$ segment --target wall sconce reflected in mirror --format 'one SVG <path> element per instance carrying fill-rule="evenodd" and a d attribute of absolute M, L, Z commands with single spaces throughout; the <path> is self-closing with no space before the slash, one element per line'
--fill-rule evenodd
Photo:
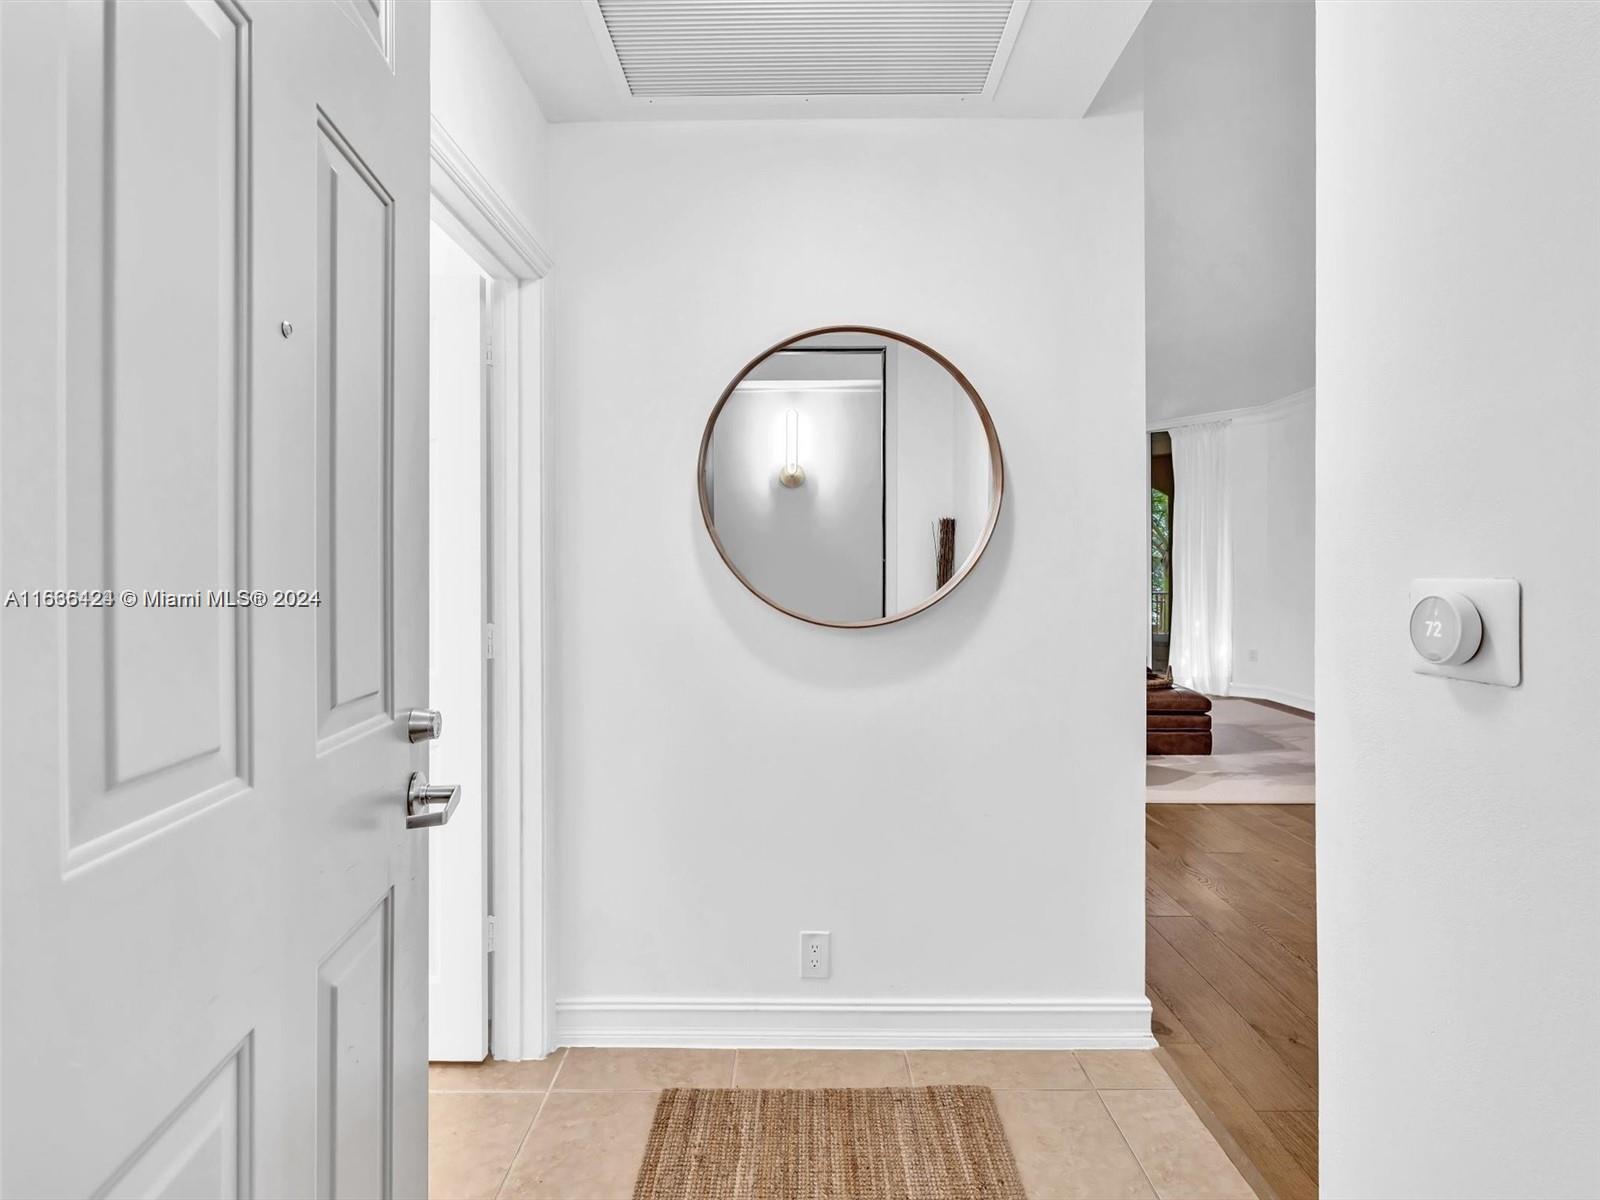
<path fill-rule="evenodd" d="M 797 488 L 805 482 L 806 476 L 805 472 L 798 462 L 798 413 L 790 409 L 785 415 L 785 453 L 784 464 L 778 475 L 779 482 L 786 488 Z"/>

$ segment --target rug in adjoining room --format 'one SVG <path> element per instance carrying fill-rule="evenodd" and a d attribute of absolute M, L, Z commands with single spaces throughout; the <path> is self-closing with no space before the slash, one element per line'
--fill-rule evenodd
<path fill-rule="evenodd" d="M 969 1086 L 937 1086 L 920 1088 L 775 1090 L 674 1088 L 660 1097 L 634 1193 L 634 1200 L 1027 1200 L 989 1088 Z"/>

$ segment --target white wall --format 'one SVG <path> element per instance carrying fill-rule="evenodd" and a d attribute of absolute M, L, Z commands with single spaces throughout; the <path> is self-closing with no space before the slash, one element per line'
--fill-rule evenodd
<path fill-rule="evenodd" d="M 1311 0 L 1156 0 L 1124 59 L 1142 58 L 1146 143 L 1148 405 L 1153 422 L 1271 402 L 1312 387 L 1314 372 L 1314 15 Z M 1108 86 L 1131 83 L 1139 72 L 1126 60 Z"/>
<path fill-rule="evenodd" d="M 1325 4 L 1318 11 L 1318 430 L 1319 948 L 1321 975 L 1321 1180 L 1326 1197 L 1592 1197 L 1600 1194 L 1600 1047 L 1592 1033 L 1600 996 L 1600 804 L 1595 783 L 1594 654 L 1600 571 L 1593 488 L 1600 444 L 1600 6 L 1589 4 Z M 1524 684 L 1512 691 L 1412 674 L 1405 619 L 1413 576 L 1513 576 L 1524 583 Z"/>
<path fill-rule="evenodd" d="M 1141 697 L 1135 670 L 1144 636 L 1144 499 L 1126 482 L 1143 474 L 1141 135 L 1135 115 L 1085 121 L 601 124 L 552 126 L 552 225 L 562 250 L 554 287 L 552 783 L 559 845 L 559 1036 L 568 1041 L 1055 1043 L 1144 1039 Z M 965 371 L 991 406 L 1010 468 L 1005 513 L 984 562 L 948 600 L 907 622 L 867 632 L 819 629 L 786 618 L 752 598 L 723 567 L 700 524 L 693 471 L 703 420 L 724 385 L 754 352 L 802 329 L 843 321 L 884 326 L 930 341 Z M 798 978 L 798 930 L 834 932 L 834 978 L 804 985 Z"/>
<path fill-rule="evenodd" d="M 1313 399 L 1307 394 L 1289 402 L 1269 405 L 1233 419 L 1229 429 L 1229 500 L 1233 562 L 1233 670 L 1230 694 L 1258 697 L 1314 711 L 1315 505 L 1315 415 Z"/>
<path fill-rule="evenodd" d="M 542 239 L 548 236 L 548 170 L 547 125 L 535 97 L 478 0 L 433 0 L 431 7 L 431 112 L 528 228 Z"/>

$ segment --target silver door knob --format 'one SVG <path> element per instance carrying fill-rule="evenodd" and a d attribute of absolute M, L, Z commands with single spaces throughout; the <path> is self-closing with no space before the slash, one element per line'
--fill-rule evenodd
<path fill-rule="evenodd" d="M 413 772 L 409 778 L 406 799 L 406 825 L 408 829 L 429 828 L 445 825 L 456 808 L 460 798 L 460 785 L 430 785 L 423 773 Z"/>
<path fill-rule="evenodd" d="M 442 715 L 438 710 L 424 709 L 412 709 L 406 715 L 406 725 L 409 742 L 415 743 L 439 738 L 442 731 Z"/>

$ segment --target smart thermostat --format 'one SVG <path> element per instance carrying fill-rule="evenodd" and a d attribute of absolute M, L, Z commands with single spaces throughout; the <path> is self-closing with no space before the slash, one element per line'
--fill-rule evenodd
<path fill-rule="evenodd" d="M 1507 579 L 1419 579 L 1412 582 L 1410 594 L 1409 638 L 1414 652 L 1412 664 L 1416 672 L 1505 686 L 1520 685 L 1520 583 Z"/>
<path fill-rule="evenodd" d="M 1410 621 L 1410 636 L 1414 650 L 1430 663 L 1457 665 L 1465 663 L 1476 655 L 1482 643 L 1483 627 L 1479 611 L 1470 599 L 1458 592 L 1447 591 L 1426 595 L 1414 605 Z"/>

